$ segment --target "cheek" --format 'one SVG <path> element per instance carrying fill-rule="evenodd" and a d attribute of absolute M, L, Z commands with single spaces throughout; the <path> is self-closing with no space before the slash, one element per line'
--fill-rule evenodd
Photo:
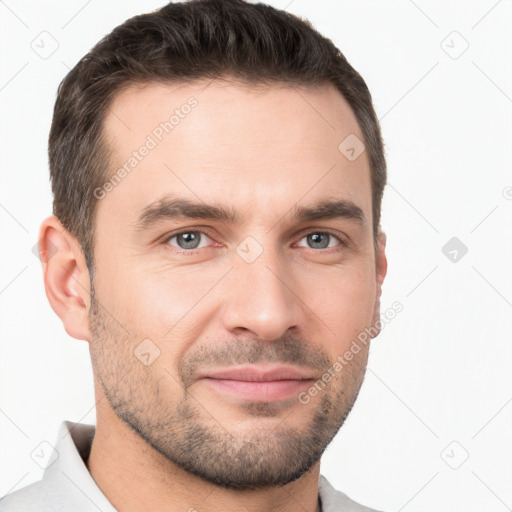
<path fill-rule="evenodd" d="M 358 335 L 371 325 L 376 293 L 375 277 L 373 272 L 368 270 L 369 266 L 354 267 L 340 271 L 336 271 L 324 277 L 319 281 L 315 280 L 318 286 L 307 288 L 311 291 L 303 296 L 307 298 L 306 303 L 322 321 L 326 325 L 325 329 L 332 340 L 330 344 L 335 352 L 344 351 Z"/>
<path fill-rule="evenodd" d="M 186 266 L 179 268 L 161 264 L 139 267 L 128 258 L 124 264 L 117 264 L 107 277 L 105 272 L 100 279 L 107 278 L 104 285 L 102 281 L 102 295 L 111 307 L 106 305 L 119 322 L 123 321 L 134 334 L 152 339 L 170 339 L 194 332 L 194 325 L 198 325 L 197 314 L 209 291 L 214 288 L 225 270 L 218 268 L 199 272 Z"/>

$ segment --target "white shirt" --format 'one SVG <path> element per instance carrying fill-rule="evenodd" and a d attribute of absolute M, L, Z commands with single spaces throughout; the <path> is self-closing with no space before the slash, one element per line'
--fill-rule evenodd
<path fill-rule="evenodd" d="M 87 468 L 84 461 L 88 457 L 96 428 L 92 425 L 63 421 L 60 427 L 55 449 L 58 456 L 45 470 L 42 480 L 29 485 L 0 499 L 0 512 L 116 512 L 116 510 L 97 486 Z M 322 512 L 378 512 L 356 503 L 342 493 L 334 489 L 324 476 L 320 474 L 318 483 Z"/>

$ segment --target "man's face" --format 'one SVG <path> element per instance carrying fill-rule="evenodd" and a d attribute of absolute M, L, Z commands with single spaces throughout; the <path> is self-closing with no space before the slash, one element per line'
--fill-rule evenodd
<path fill-rule="evenodd" d="M 355 337 L 375 322 L 380 287 L 373 242 L 370 173 L 366 152 L 353 161 L 340 152 L 338 146 L 349 134 L 364 139 L 347 102 L 333 89 L 304 90 L 274 86 L 260 91 L 218 81 L 177 86 L 154 84 L 128 89 L 116 97 L 105 122 L 105 131 L 113 152 L 114 166 L 108 176 L 135 157 L 97 205 L 94 285 L 95 297 L 90 310 L 90 348 L 97 387 L 103 391 L 116 414 L 158 452 L 179 467 L 217 485 L 234 489 L 251 489 L 288 484 L 312 468 L 339 429 L 355 401 L 364 376 L 368 350 L 366 345 L 341 370 L 334 370 L 334 362 L 347 351 Z M 299 370 L 302 381 L 292 374 L 266 375 L 274 381 L 246 383 L 243 379 L 262 378 L 261 371 L 285 366 Z M 176 200 L 199 205 L 181 211 Z M 317 209 L 321 202 L 342 202 L 334 206 Z M 239 374 L 219 375 L 220 370 L 242 370 Z M 321 379 L 329 370 L 332 379 Z M 216 216 L 207 209 L 214 204 Z"/>

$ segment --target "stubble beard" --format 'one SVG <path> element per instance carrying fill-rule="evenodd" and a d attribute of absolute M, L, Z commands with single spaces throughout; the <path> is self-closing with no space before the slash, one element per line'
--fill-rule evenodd
<path fill-rule="evenodd" d="M 283 486 L 300 478 L 314 466 L 345 421 L 355 402 L 364 378 L 366 363 L 365 355 L 351 361 L 352 366 L 343 368 L 338 378 L 332 380 L 306 405 L 294 405 L 284 411 L 278 402 L 245 402 L 240 406 L 248 416 L 254 417 L 254 427 L 237 431 L 224 421 L 210 404 L 200 403 L 189 388 L 192 382 L 187 380 L 192 368 L 200 364 L 200 360 L 182 362 L 181 383 L 164 368 L 158 376 L 133 356 L 134 341 L 97 302 L 93 291 L 89 318 L 91 333 L 90 353 L 95 373 L 115 414 L 150 446 L 174 465 L 214 485 L 230 490 L 254 490 Z M 297 353 L 295 348 L 301 345 L 284 338 L 273 345 L 242 341 L 236 344 L 239 356 L 231 351 L 230 356 L 234 361 L 267 362 L 305 362 L 311 365 L 311 354 Z M 315 356 L 318 367 L 326 368 L 330 361 L 327 355 L 316 351 Z M 306 424 L 300 419 L 301 428 L 292 422 L 304 414 L 311 418 Z M 272 355 L 267 352 L 269 345 L 273 347 Z M 178 394 L 182 396 L 177 403 L 174 397 Z M 272 418 L 267 426 L 265 418 Z"/>

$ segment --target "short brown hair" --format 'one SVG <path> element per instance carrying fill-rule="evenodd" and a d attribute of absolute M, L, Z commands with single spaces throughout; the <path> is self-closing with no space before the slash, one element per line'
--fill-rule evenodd
<path fill-rule="evenodd" d="M 380 219 L 382 196 L 386 181 L 386 165 L 380 127 L 373 107 L 370 93 L 363 79 L 331 41 L 316 31 L 309 22 L 289 13 L 261 3 L 254 4 L 239 0 L 191 0 L 187 2 L 171 3 L 156 11 L 130 18 L 97 43 L 67 75 L 59 86 L 49 140 L 50 177 L 54 196 L 53 211 L 63 225 L 80 242 L 89 271 L 93 271 L 94 229 L 97 198 L 92 192 L 106 180 L 109 169 L 109 149 L 102 130 L 103 122 L 115 95 L 130 85 L 151 82 L 177 83 L 231 76 L 250 84 L 294 84 L 304 86 L 334 85 L 351 107 L 363 134 L 371 172 L 373 233 L 376 241 Z"/>

